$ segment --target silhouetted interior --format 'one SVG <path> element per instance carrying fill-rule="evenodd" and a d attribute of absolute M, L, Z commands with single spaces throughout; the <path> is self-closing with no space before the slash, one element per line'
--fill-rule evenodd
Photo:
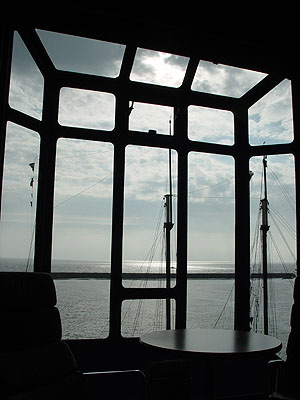
<path fill-rule="evenodd" d="M 56 141 L 61 137 L 110 142 L 114 145 L 114 178 L 111 264 L 109 337 L 105 339 L 84 339 L 61 342 L 61 328 L 55 295 L 46 275 L 36 279 L 47 280 L 45 291 L 38 285 L 38 303 L 31 290 L 24 292 L 25 283 L 18 280 L 10 287 L 4 275 L 0 276 L 0 297 L 2 306 L 1 357 L 10 390 L 31 390 L 33 380 L 49 385 L 39 374 L 46 355 L 60 359 L 60 353 L 65 353 L 67 362 L 57 362 L 65 371 L 54 369 L 55 360 L 44 365 L 47 377 L 71 380 L 77 396 L 77 383 L 73 383 L 78 372 L 142 370 L 152 384 L 152 398 L 158 399 L 158 393 L 164 393 L 164 384 L 171 386 L 178 382 L 177 396 L 189 388 L 194 394 L 195 386 L 202 385 L 197 374 L 193 384 L 189 379 L 200 366 L 188 365 L 192 372 L 187 374 L 186 364 L 171 354 L 166 365 L 164 354 L 141 345 L 138 338 L 124 338 L 121 334 L 121 312 L 122 302 L 129 299 L 173 298 L 176 303 L 176 328 L 186 328 L 187 299 L 187 156 L 190 151 L 231 155 L 235 160 L 235 304 L 234 327 L 239 330 L 249 331 L 250 250 L 249 205 L 249 158 L 266 154 L 293 154 L 295 161 L 297 221 L 297 238 L 300 231 L 298 226 L 300 161 L 300 112 L 299 41 L 298 28 L 291 24 L 284 33 L 265 20 L 257 24 L 237 23 L 233 25 L 216 22 L 198 24 L 182 16 L 180 9 L 163 15 L 146 11 L 131 13 L 130 9 L 120 10 L 99 7 L 96 12 L 84 6 L 58 10 L 44 7 L 35 9 L 25 23 L 20 14 L 1 25 L 0 128 L 0 168 L 3 175 L 6 123 L 10 121 L 38 132 L 41 138 L 39 179 L 36 224 L 34 272 L 51 273 L 51 264 L 55 162 Z M 175 149 L 178 154 L 178 184 L 177 239 L 180 244 L 177 255 L 176 287 L 143 290 L 122 287 L 122 251 L 125 147 L 130 144 Z M 35 28 L 124 44 L 126 48 L 119 77 L 114 79 L 56 70 L 36 33 Z M 285 78 L 291 79 L 293 108 L 294 140 L 286 144 L 250 146 L 248 136 L 248 108 Z M 58 99 L 61 87 L 71 87 L 109 92 L 116 96 L 116 124 L 112 135 L 108 137 L 106 132 L 64 127 L 57 123 Z M 13 109 L 8 104 L 9 81 L 13 35 L 14 30 L 18 32 L 45 78 L 43 117 L 41 121 Z M 239 99 L 191 91 L 191 85 L 200 59 L 267 73 L 265 78 Z M 135 53 L 138 47 L 190 57 L 182 87 L 172 88 L 129 81 Z M 187 137 L 187 109 L 190 104 L 232 111 L 234 115 L 234 146 L 191 141 Z M 131 100 L 173 107 L 175 112 L 174 133 L 172 137 L 135 131 L 128 133 L 128 105 Z M 292 330 L 287 351 L 288 360 L 281 369 L 287 369 L 289 377 L 295 374 L 299 352 L 298 279 L 291 319 Z M 259 388 L 246 388 L 245 398 L 258 395 L 266 399 L 271 389 L 268 385 L 268 359 L 262 359 L 257 365 L 263 379 Z M 299 388 L 296 374 L 297 387 L 290 389 L 290 381 L 277 389 L 299 395 Z M 242 360 L 242 368 L 248 368 L 248 364 Z M 21 351 L 22 359 L 16 359 Z"/>

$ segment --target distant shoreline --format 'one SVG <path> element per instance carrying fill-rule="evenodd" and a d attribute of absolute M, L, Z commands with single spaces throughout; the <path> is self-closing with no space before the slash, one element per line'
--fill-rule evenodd
<path fill-rule="evenodd" d="M 88 272 L 84 273 L 70 272 L 52 272 L 53 279 L 110 279 L 110 273 L 104 272 Z M 123 280 L 137 280 L 148 279 L 152 280 L 161 279 L 165 278 L 165 274 L 159 273 L 142 273 L 126 272 L 122 274 Z M 235 273 L 188 273 L 187 276 L 188 279 L 235 279 Z M 295 278 L 295 273 L 269 273 L 267 277 L 271 279 L 275 278 L 286 279 L 291 279 Z M 262 273 L 251 273 L 251 278 L 255 279 L 262 278 Z M 176 275 L 172 272 L 171 278 L 175 279 Z"/>

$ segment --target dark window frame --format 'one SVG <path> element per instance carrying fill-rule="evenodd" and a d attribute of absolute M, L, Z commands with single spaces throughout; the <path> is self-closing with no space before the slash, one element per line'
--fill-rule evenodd
<path fill-rule="evenodd" d="M 14 27 L 6 27 L 3 31 L 1 77 L 1 134 L 0 165 L 3 173 L 6 122 L 10 121 L 38 132 L 41 137 L 38 195 L 37 203 L 34 271 L 51 272 L 53 206 L 55 171 L 56 144 L 59 138 L 67 138 L 109 142 L 114 146 L 112 228 L 111 255 L 110 318 L 109 338 L 121 337 L 121 315 L 122 301 L 130 299 L 140 299 L 173 298 L 176 303 L 176 328 L 186 328 L 187 296 L 187 232 L 188 156 L 190 152 L 200 152 L 233 156 L 235 163 L 235 320 L 234 329 L 249 330 L 250 252 L 249 159 L 254 156 L 277 154 L 293 154 L 295 158 L 296 194 L 297 210 L 299 210 L 299 193 L 300 159 L 299 155 L 300 127 L 300 116 L 297 112 L 300 108 L 300 84 L 296 79 L 292 79 L 292 97 L 294 120 L 294 139 L 291 143 L 274 145 L 254 146 L 249 145 L 248 124 L 248 108 L 281 82 L 287 76 L 268 75 L 240 98 L 234 98 L 192 91 L 191 86 L 199 61 L 198 56 L 191 56 L 182 85 L 177 88 L 161 86 L 131 81 L 129 78 L 138 44 L 126 44 L 120 75 L 115 78 L 85 75 L 67 71 L 60 71 L 55 68 L 34 29 L 30 27 L 22 27 L 17 30 L 40 70 L 45 81 L 43 108 L 41 121 L 11 108 L 8 103 L 9 80 Z M 153 288 L 143 289 L 122 287 L 123 207 L 119 206 L 124 203 L 124 185 L 125 151 L 127 144 L 175 149 L 178 155 L 178 172 L 177 241 L 180 245 L 177 252 L 177 273 L 175 288 Z M 59 94 L 62 87 L 67 87 L 112 93 L 116 97 L 115 120 L 115 128 L 110 132 L 99 130 L 59 126 L 58 119 Z M 190 105 L 207 107 L 230 111 L 234 114 L 234 144 L 230 146 L 226 145 L 193 141 L 188 138 L 188 109 Z M 153 135 L 142 132 L 129 132 L 129 117 L 128 108 L 131 101 L 169 106 L 174 108 L 174 135 Z M 300 240 L 297 240 L 297 249 L 299 254 Z M 299 238 L 299 227 L 297 233 Z"/>

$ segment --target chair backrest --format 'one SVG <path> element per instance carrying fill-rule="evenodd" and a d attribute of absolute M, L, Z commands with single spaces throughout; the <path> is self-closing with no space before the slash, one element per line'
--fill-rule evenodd
<path fill-rule="evenodd" d="M 1 382 L 0 397 L 12 399 L 52 399 L 69 398 L 71 392 L 72 399 L 81 398 L 81 375 L 77 370 L 76 362 L 66 343 L 61 340 L 62 331 L 59 311 L 56 307 L 56 293 L 54 284 L 51 276 L 45 273 L 17 272 L 0 272 L 0 300 L 1 318 L 0 341 L 0 376 Z"/>
<path fill-rule="evenodd" d="M 286 354 L 287 355 L 286 364 L 286 388 L 289 393 L 299 395 L 300 391 L 299 369 L 300 367 L 300 275 L 295 280 L 294 286 L 294 290 L 293 294 L 294 302 L 292 306 L 291 315 L 290 321 L 291 329 L 288 339 Z"/>

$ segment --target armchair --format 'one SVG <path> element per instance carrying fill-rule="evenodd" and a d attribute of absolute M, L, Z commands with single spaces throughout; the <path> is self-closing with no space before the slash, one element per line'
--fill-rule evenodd
<path fill-rule="evenodd" d="M 62 330 L 59 310 L 56 306 L 56 291 L 51 275 L 45 273 L 17 272 L 0 272 L 0 293 L 1 315 L 0 344 L 0 398 L 11 400 L 22 400 L 85 399 L 115 398 L 113 394 L 122 387 L 128 389 L 122 391 L 122 399 L 143 399 L 144 383 L 144 374 L 140 371 L 125 371 L 84 374 L 78 370 L 76 361 L 68 346 L 62 339 Z"/>

